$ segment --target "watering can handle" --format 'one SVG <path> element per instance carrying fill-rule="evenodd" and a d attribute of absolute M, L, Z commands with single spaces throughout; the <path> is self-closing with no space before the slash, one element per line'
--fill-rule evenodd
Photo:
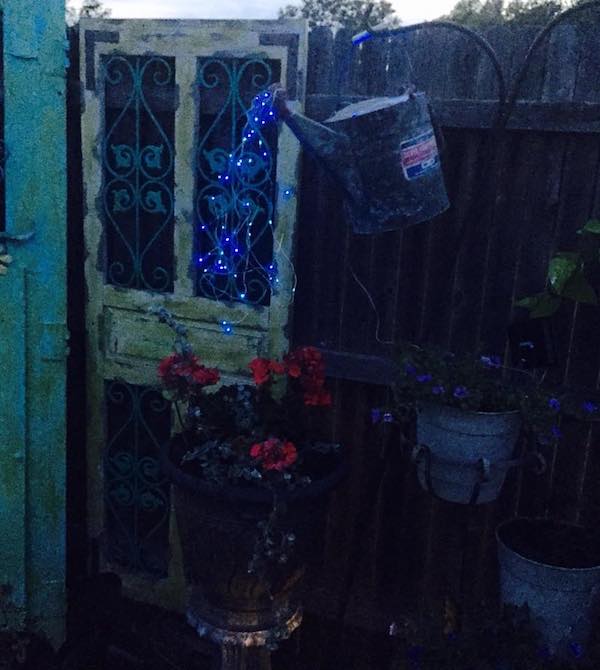
<path fill-rule="evenodd" d="M 291 112 L 287 104 L 288 98 L 287 90 L 279 82 L 272 85 L 268 89 L 272 96 L 273 106 L 275 109 L 279 118 L 286 120 L 290 117 Z"/>
<path fill-rule="evenodd" d="M 343 190 L 348 200 L 358 209 L 364 207 L 358 199 L 354 188 L 349 185 L 334 168 L 330 161 L 331 155 L 343 153 L 348 141 L 347 136 L 306 117 L 294 113 L 287 105 L 287 91 L 279 84 L 274 84 L 269 89 L 273 97 L 273 106 L 278 115 L 288 126 L 305 149 L 318 160 L 325 170 Z M 316 148 L 320 142 L 321 149 Z"/>

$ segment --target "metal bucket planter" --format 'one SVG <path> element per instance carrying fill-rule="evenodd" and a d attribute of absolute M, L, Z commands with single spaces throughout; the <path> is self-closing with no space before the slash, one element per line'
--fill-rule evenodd
<path fill-rule="evenodd" d="M 294 548 L 285 564 L 270 560 L 265 570 L 257 574 L 249 572 L 249 563 L 255 551 L 257 524 L 267 518 L 272 508 L 272 499 L 269 491 L 255 487 L 227 486 L 217 488 L 206 481 L 184 471 L 177 465 L 180 461 L 174 454 L 181 451 L 181 444 L 175 441 L 163 451 L 163 468 L 173 484 L 173 499 L 181 543 L 184 570 L 189 589 L 187 619 L 200 635 L 208 637 L 222 646 L 269 646 L 288 636 L 301 622 L 300 604 L 302 580 L 306 563 L 318 541 L 319 521 L 326 513 L 328 496 L 344 475 L 346 464 L 338 462 L 322 477 L 306 487 L 291 491 L 284 499 L 286 510 L 275 530 L 295 534 Z"/>
<path fill-rule="evenodd" d="M 533 621 L 550 651 L 561 656 L 572 656 L 574 649 L 587 644 L 592 627 L 597 619 L 600 590 L 600 544 L 598 536 L 593 536 L 582 527 L 545 519 L 527 519 L 522 518 L 508 521 L 500 525 L 496 532 L 500 570 L 502 603 L 520 606 L 527 603 Z"/>
<path fill-rule="evenodd" d="M 491 502 L 496 499 L 504 482 L 507 470 L 517 462 L 510 460 L 519 435 L 521 420 L 519 412 L 487 413 L 469 411 L 443 405 L 423 404 L 417 410 L 417 446 L 413 455 L 417 468 L 418 479 L 423 488 L 443 500 L 464 504 L 479 504 Z"/>

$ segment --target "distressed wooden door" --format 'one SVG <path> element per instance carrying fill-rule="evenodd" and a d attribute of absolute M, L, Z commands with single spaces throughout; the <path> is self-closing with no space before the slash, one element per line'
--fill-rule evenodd
<path fill-rule="evenodd" d="M 182 579 L 177 548 L 174 524 L 170 521 L 168 486 L 158 467 L 158 453 L 171 431 L 171 409 L 156 387 L 156 362 L 170 351 L 171 332 L 147 311 L 154 306 L 164 306 L 186 325 L 200 358 L 234 378 L 244 374 L 249 360 L 256 355 L 281 355 L 287 348 L 287 327 L 294 286 L 293 256 L 299 148 L 290 131 L 259 115 L 253 127 L 250 110 L 261 110 L 261 97 L 271 84 L 281 81 L 289 91 L 293 107 L 302 108 L 308 33 L 304 21 L 126 21 L 96 20 L 81 22 L 81 75 L 84 91 L 82 138 L 86 211 L 85 217 L 88 351 L 88 487 L 90 535 L 98 544 L 104 565 L 121 572 L 131 595 L 174 608 L 182 606 Z"/>
<path fill-rule="evenodd" d="M 0 326 L 0 537 L 0 626 L 18 629 L 27 626 L 42 630 L 56 646 L 63 641 L 65 606 L 65 442 L 66 422 L 65 399 L 67 344 L 66 305 L 66 173 L 64 1 L 4 0 L 0 4 L 3 36 L 1 54 L 2 91 L 0 98 Z"/>

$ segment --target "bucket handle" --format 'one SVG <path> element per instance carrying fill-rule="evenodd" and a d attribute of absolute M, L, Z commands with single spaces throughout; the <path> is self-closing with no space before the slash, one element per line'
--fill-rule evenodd
<path fill-rule="evenodd" d="M 530 452 L 519 458 L 496 461 L 493 465 L 507 470 L 513 467 L 532 467 L 535 473 L 540 475 L 545 472 L 547 464 L 543 456 L 538 452 Z M 416 444 L 412 451 L 411 460 L 417 467 L 423 461 L 425 468 L 425 482 L 428 493 L 439 499 L 433 488 L 431 473 L 431 465 L 432 457 L 430 448 L 424 444 Z M 478 478 L 473 487 L 468 505 L 475 505 L 479 497 L 482 484 L 487 483 L 490 479 L 492 464 L 488 458 L 481 457 L 474 464 L 477 468 Z M 437 459 L 445 464 L 459 464 L 464 462 L 450 459 Z"/>
<path fill-rule="evenodd" d="M 431 475 L 431 450 L 427 445 L 421 444 L 417 444 L 414 448 L 412 454 L 412 460 L 417 466 L 424 460 L 425 472 L 425 480 L 428 493 L 437 499 L 441 499 L 436 493 L 433 487 Z M 468 504 L 472 506 L 476 504 L 480 494 L 482 484 L 489 480 L 491 465 L 489 459 L 481 458 L 477 463 L 479 476 L 473 487 Z M 456 463 L 460 461 L 444 461 L 447 462 Z"/>

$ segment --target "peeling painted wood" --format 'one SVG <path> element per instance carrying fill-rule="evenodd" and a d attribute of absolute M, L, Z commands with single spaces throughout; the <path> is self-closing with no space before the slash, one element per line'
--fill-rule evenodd
<path fill-rule="evenodd" d="M 206 364 L 219 366 L 227 380 L 247 374 L 246 365 L 256 355 L 279 356 L 289 348 L 287 327 L 295 277 L 288 259 L 293 258 L 296 200 L 284 197 L 282 185 L 294 192 L 298 183 L 299 145 L 287 127 L 280 130 L 278 142 L 275 256 L 279 271 L 279 291 L 272 297 L 270 307 L 252 308 L 237 302 L 230 307 L 195 295 L 195 277 L 192 271 L 195 239 L 192 223 L 195 219 L 195 155 L 199 120 L 197 85 L 198 58 L 225 54 L 229 57 L 242 58 L 259 55 L 281 62 L 282 84 L 296 91 L 298 100 L 291 103 L 301 110 L 307 59 L 307 29 L 305 21 L 150 21 L 85 20 L 80 28 L 88 38 L 81 46 L 82 77 L 87 77 L 82 124 L 83 170 L 86 187 L 87 212 L 85 217 L 88 351 L 88 470 L 89 530 L 92 537 L 102 536 L 104 529 L 103 457 L 105 448 L 106 420 L 103 410 L 104 380 L 118 379 L 141 386 L 156 386 L 156 363 L 171 350 L 172 333 L 147 312 L 151 306 L 163 305 L 188 326 L 191 339 Z M 176 100 L 164 100 L 164 110 L 175 110 L 175 131 L 174 292 L 161 293 L 111 286 L 104 281 L 105 243 L 97 198 L 102 188 L 102 168 L 98 158 L 104 118 L 104 92 L 98 81 L 101 58 L 117 54 L 148 55 L 175 58 Z M 124 577 L 126 591 L 147 601 L 181 608 L 183 603 L 183 581 L 180 561 L 176 557 L 170 562 L 168 579 L 158 582 L 141 575 Z M 225 337 L 220 326 L 222 319 L 237 324 L 232 335 Z M 171 544 L 177 546 L 176 528 L 171 526 Z M 122 572 L 118 565 L 109 567 Z"/>

